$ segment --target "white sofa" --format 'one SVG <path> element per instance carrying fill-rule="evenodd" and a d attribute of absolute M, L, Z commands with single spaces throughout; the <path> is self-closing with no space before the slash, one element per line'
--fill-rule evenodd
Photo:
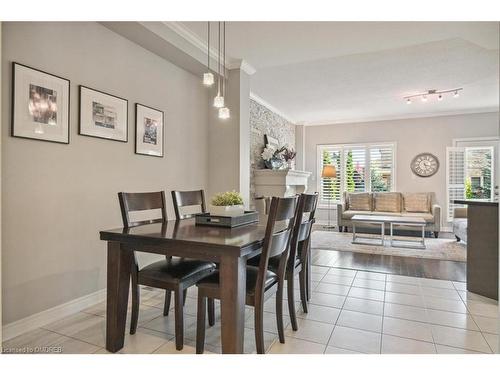
<path fill-rule="evenodd" d="M 384 215 L 397 216 L 406 216 L 421 217 L 426 220 L 426 231 L 433 232 L 435 237 L 439 235 L 441 218 L 441 207 L 435 203 L 435 194 L 430 192 L 416 193 L 384 192 L 378 192 L 376 193 L 344 193 L 343 202 L 337 205 L 337 215 L 339 231 L 348 230 L 352 225 L 352 217 L 357 214 L 380 216 Z M 415 228 L 403 226 L 399 229 L 415 230 Z"/>

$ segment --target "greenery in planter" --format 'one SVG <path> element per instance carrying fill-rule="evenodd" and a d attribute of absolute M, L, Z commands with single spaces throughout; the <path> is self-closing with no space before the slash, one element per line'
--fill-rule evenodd
<path fill-rule="evenodd" d="M 226 192 L 217 194 L 213 197 L 211 202 L 213 206 L 226 206 L 243 205 L 243 200 L 240 194 L 241 193 L 239 193 L 235 191 L 230 191 L 232 192 Z"/>

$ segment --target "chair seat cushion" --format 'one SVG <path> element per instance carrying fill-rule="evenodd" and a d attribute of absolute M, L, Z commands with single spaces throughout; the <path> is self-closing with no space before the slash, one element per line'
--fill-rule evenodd
<path fill-rule="evenodd" d="M 163 260 L 155 262 L 146 266 L 139 271 L 139 277 L 148 279 L 174 283 L 181 282 L 190 278 L 195 278 L 194 282 L 206 276 L 215 269 L 216 265 L 211 262 L 175 257 L 169 260 Z"/>
<path fill-rule="evenodd" d="M 246 294 L 251 295 L 255 294 L 255 290 L 258 274 L 259 268 L 254 266 L 246 266 Z M 197 285 L 200 288 L 209 288 L 218 289 L 220 284 L 219 283 L 219 271 L 216 270 L 209 275 L 198 282 Z M 278 276 L 273 272 L 268 270 L 265 276 L 265 288 L 266 290 L 275 284 L 278 280 Z"/>

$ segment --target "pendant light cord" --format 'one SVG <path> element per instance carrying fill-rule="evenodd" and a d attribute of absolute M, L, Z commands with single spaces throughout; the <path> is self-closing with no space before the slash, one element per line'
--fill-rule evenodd
<path fill-rule="evenodd" d="M 226 75 L 225 77 L 226 71 L 225 65 L 226 59 L 226 23 L 224 20 L 223 25 L 223 63 L 222 67 L 223 71 L 223 78 L 222 91 L 222 95 L 225 96 L 226 82 Z"/>
<path fill-rule="evenodd" d="M 207 64 L 208 70 L 210 73 L 210 21 L 208 21 L 207 24 L 207 57 L 208 55 Z"/>

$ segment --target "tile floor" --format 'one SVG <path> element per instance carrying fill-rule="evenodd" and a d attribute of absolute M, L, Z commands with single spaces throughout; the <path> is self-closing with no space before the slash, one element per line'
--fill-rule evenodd
<path fill-rule="evenodd" d="M 313 354 L 384 353 L 498 353 L 498 307 L 495 301 L 467 292 L 464 283 L 458 282 L 402 276 L 330 267 L 312 266 L 313 289 L 308 314 L 304 314 L 297 301 L 299 331 L 292 331 L 288 316 L 285 321 L 286 344 L 279 343 L 277 336 L 274 298 L 265 303 L 265 342 L 268 353 L 309 353 Z M 104 302 L 59 321 L 2 343 L 6 352 L 101 353 L 105 353 L 105 306 Z M 139 316 L 139 327 L 135 335 L 126 335 L 124 348 L 119 353 L 194 353 L 194 345 L 196 325 L 196 291 L 194 287 L 189 293 L 185 308 L 185 343 L 183 351 L 177 352 L 173 341 L 174 329 L 173 313 L 166 317 L 162 317 L 163 291 L 143 288 L 141 298 L 141 308 Z M 220 353 L 220 321 L 213 327 L 207 328 L 205 353 Z M 252 308 L 246 307 L 245 353 L 255 352 Z M 284 311 L 288 314 L 286 305 Z"/>

